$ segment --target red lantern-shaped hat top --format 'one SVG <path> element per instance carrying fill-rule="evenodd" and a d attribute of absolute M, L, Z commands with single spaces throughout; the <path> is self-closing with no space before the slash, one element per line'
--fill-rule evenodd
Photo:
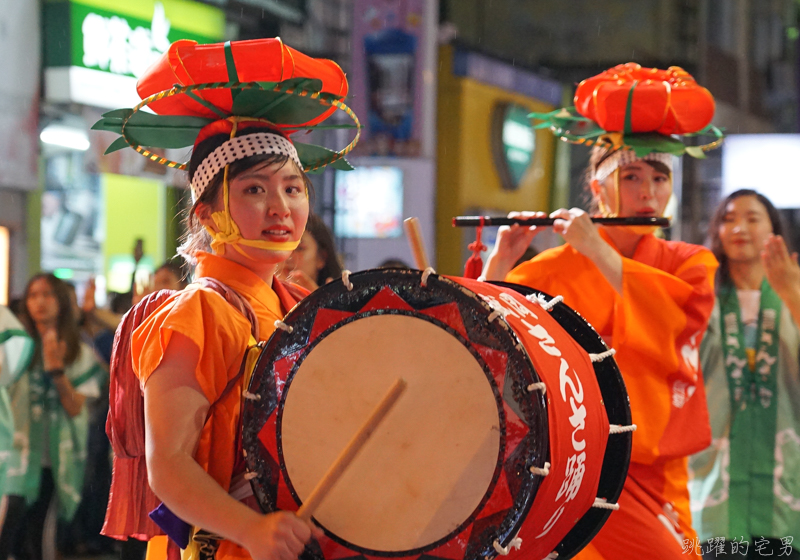
<path fill-rule="evenodd" d="M 223 43 L 200 45 L 190 40 L 180 40 L 172 44 L 157 62 L 150 67 L 137 83 L 137 92 L 142 99 L 169 89 L 176 85 L 184 86 L 196 84 L 238 82 L 279 82 L 293 78 L 310 78 L 322 81 L 321 91 L 343 97 L 348 94 L 348 84 L 344 73 L 336 63 L 330 60 L 313 58 L 287 46 L 278 38 L 231 42 L 228 54 Z M 160 114 L 219 118 L 219 114 L 191 97 L 196 96 L 215 106 L 224 113 L 230 114 L 233 102 L 232 92 L 228 89 L 213 89 L 169 96 L 153 102 L 149 106 L 155 113 Z M 314 126 L 329 117 L 337 108 L 332 107 L 309 122 L 291 124 L 297 126 Z"/>
<path fill-rule="evenodd" d="M 593 120 L 603 129 L 610 132 L 642 133 L 653 132 L 665 135 L 694 133 L 704 129 L 712 120 L 715 108 L 713 96 L 707 89 L 698 85 L 690 74 L 678 67 L 671 67 L 666 70 L 642 67 L 634 62 L 616 66 L 580 83 L 576 91 L 574 100 L 577 111 L 582 115 Z M 630 109 L 631 129 L 625 132 L 625 116 Z M 632 88 L 632 98 L 629 103 Z"/>

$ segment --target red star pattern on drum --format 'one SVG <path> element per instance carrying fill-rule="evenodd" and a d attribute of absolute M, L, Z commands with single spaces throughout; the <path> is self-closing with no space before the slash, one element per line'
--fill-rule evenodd
<path fill-rule="evenodd" d="M 505 435 L 503 443 L 503 456 L 496 483 L 474 518 L 462 526 L 459 534 L 452 534 L 438 547 L 423 553 L 405 554 L 387 554 L 393 557 L 414 560 L 463 560 L 470 545 L 480 547 L 481 533 L 501 524 L 514 504 L 520 486 L 514 466 L 518 453 L 524 452 L 521 446 L 529 432 L 528 427 L 504 401 L 502 407 L 505 423 Z M 507 372 L 508 357 L 506 353 L 471 341 L 458 305 L 453 302 L 417 310 L 388 286 L 381 289 L 356 313 L 321 307 L 316 313 L 307 343 L 309 345 L 331 328 L 340 323 L 355 316 L 383 311 L 409 313 L 419 317 L 426 316 L 454 331 L 488 366 L 497 390 L 502 392 Z M 280 472 L 279 476 L 270 481 L 270 494 L 275 497 L 277 509 L 296 511 L 298 506 L 284 478 L 284 473 L 272 451 L 278 449 L 276 422 L 276 413 L 274 409 L 258 434 L 274 473 Z M 386 557 L 363 554 L 325 536 L 318 543 L 325 560 L 380 560 Z M 274 370 L 279 402 L 285 384 L 297 361 L 306 352 L 305 348 L 275 361 Z"/>

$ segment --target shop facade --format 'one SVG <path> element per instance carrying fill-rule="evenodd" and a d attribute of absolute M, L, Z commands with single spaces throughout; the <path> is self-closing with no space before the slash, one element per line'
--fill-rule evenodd
<path fill-rule="evenodd" d="M 438 104 L 437 114 L 438 132 L 436 235 L 440 273 L 461 275 L 468 254 L 467 245 L 475 239 L 474 228 L 458 229 L 452 227 L 452 217 L 459 215 L 504 215 L 511 211 L 533 210 L 546 211 L 561 205 L 563 194 L 558 192 L 559 182 L 556 143 L 550 130 L 535 129 L 527 115 L 532 112 L 550 112 L 562 102 L 563 89 L 560 83 L 475 52 L 447 45 L 440 48 Z M 491 249 L 497 228 L 485 228 L 482 241 Z"/>
<path fill-rule="evenodd" d="M 90 129 L 107 110 L 135 106 L 139 101 L 135 88 L 137 78 L 177 40 L 186 39 L 203 43 L 223 40 L 225 32 L 225 15 L 220 9 L 187 0 L 138 0 L 132 3 L 109 0 L 72 0 L 45 2 L 42 15 L 43 43 L 43 100 L 40 119 L 40 133 L 42 188 L 39 201 L 31 201 L 40 211 L 38 266 L 80 286 L 92 276 L 97 280 L 100 304 L 104 303 L 105 293 L 130 291 L 134 272 L 144 277 L 175 254 L 180 230 L 179 215 L 186 203 L 185 173 L 158 166 L 129 149 L 103 155 L 116 135 Z M 177 159 L 186 159 L 188 150 L 167 154 Z M 140 244 L 143 257 L 136 263 L 133 249 Z"/>

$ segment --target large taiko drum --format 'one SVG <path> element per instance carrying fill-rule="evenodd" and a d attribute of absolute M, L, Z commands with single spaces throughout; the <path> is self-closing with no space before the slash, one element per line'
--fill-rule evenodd
<path fill-rule="evenodd" d="M 630 409 L 621 376 L 602 339 L 577 313 L 550 297 L 524 288 L 396 269 L 364 271 L 318 289 L 292 310 L 267 344 L 255 368 L 243 409 L 243 447 L 254 493 L 263 511 L 297 510 L 396 379 L 406 380 L 406 391 L 314 514 L 326 536 L 306 547 L 305 560 L 387 557 L 427 560 L 472 560 L 507 553 L 538 560 L 554 553 L 566 559 L 585 546 L 604 523 L 622 490 L 630 454 Z"/>

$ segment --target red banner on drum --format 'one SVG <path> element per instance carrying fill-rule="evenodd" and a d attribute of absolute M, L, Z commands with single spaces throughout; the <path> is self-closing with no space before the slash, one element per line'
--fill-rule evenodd
<path fill-rule="evenodd" d="M 590 509 L 595 500 L 609 431 L 609 424 L 592 363 L 588 355 L 548 312 L 538 304 L 511 290 L 482 282 L 453 278 L 459 283 L 475 291 L 505 319 L 527 351 L 536 372 L 546 386 L 549 431 L 550 469 L 538 490 L 532 507 L 518 536 L 522 539 L 524 556 L 532 558 L 543 558 L 550 554 L 582 516 Z"/>

